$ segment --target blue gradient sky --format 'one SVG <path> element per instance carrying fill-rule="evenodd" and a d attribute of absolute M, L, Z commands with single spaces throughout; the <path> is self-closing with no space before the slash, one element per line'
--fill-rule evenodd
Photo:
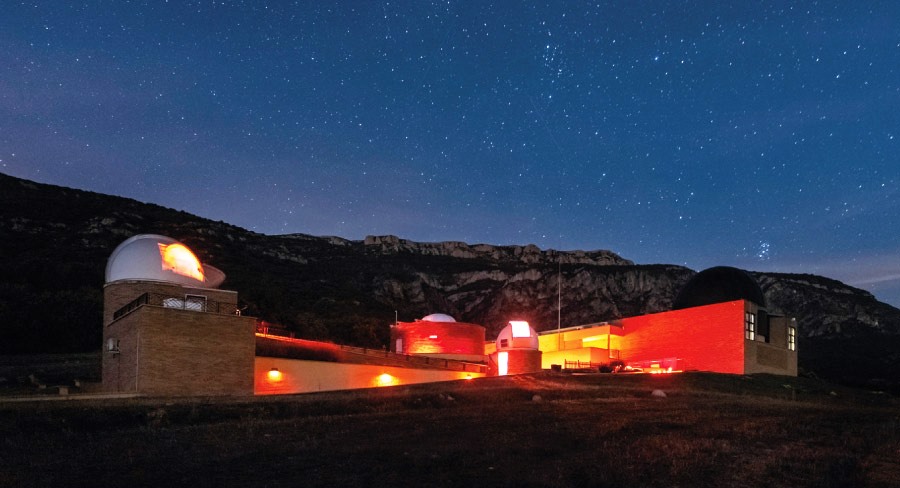
<path fill-rule="evenodd" d="M 728 264 L 748 269 L 822 274 L 868 289 L 895 306 L 900 298 L 900 2 L 556 2 L 541 4 L 505 2 L 104 2 L 87 1 L 75 6 L 49 2 L 4 5 L 0 28 L 0 170 L 10 175 L 158 203 L 268 234 L 303 233 L 360 239 L 368 234 L 394 234 L 417 241 L 456 240 L 567 249 L 609 249 L 639 263 L 677 263 L 696 269 Z"/>

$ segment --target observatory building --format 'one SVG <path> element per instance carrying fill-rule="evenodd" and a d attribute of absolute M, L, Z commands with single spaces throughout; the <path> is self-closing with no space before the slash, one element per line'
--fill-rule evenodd
<path fill-rule="evenodd" d="M 161 395 L 194 394 L 253 394 L 253 380 L 255 319 L 237 315 L 237 292 L 216 289 L 225 279 L 224 273 L 201 262 L 187 246 L 173 239 L 159 235 L 143 234 L 127 239 L 114 250 L 107 264 L 104 291 L 102 382 L 104 391 Z"/>
<path fill-rule="evenodd" d="M 489 371 L 495 375 L 502 376 L 537 372 L 542 369 L 540 344 L 538 334 L 527 321 L 514 320 L 509 322 L 505 328 L 501 330 L 489 354 Z"/>
<path fill-rule="evenodd" d="M 451 316 L 440 313 L 433 313 L 413 322 L 398 322 L 391 327 L 391 343 L 393 352 L 398 353 L 467 361 L 483 362 L 484 358 L 485 328 L 480 325 L 458 322 Z"/>
<path fill-rule="evenodd" d="M 755 280 L 743 270 L 729 267 L 714 267 L 698 273 L 684 287 L 678 295 L 671 311 L 632 317 L 544 332 L 540 337 L 544 369 L 554 364 L 578 366 L 618 363 L 651 372 L 695 370 L 739 374 L 766 373 L 797 376 L 797 325 L 795 319 L 768 313 L 764 294 Z"/>

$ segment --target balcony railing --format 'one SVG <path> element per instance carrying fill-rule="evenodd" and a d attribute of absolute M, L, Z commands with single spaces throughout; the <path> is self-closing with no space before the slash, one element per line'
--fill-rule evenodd
<path fill-rule="evenodd" d="M 144 305 L 158 306 L 166 308 L 178 309 L 199 312 L 223 314 L 233 314 L 237 313 L 236 305 L 233 303 L 210 300 L 205 296 L 199 295 L 186 295 L 176 296 L 149 292 L 141 295 L 118 310 L 113 315 L 113 320 L 117 320 Z"/>

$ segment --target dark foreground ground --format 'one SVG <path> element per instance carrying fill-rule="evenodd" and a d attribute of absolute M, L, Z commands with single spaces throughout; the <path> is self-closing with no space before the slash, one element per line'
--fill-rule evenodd
<path fill-rule="evenodd" d="M 574 375 L 545 373 L 533 375 L 347 392 L 250 399 L 170 398 L 115 400 L 77 400 L 0 403 L 0 487 L 61 486 L 236 486 L 444 486 L 703 487 L 900 486 L 900 401 L 887 395 L 867 391 L 843 389 L 810 380 L 764 376 L 745 377 L 695 373 L 676 375 Z M 666 398 L 650 396 L 656 388 L 665 391 Z"/>

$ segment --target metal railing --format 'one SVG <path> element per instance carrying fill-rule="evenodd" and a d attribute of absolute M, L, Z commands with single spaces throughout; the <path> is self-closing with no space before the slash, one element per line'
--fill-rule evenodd
<path fill-rule="evenodd" d="M 144 305 L 158 306 L 168 308 L 208 313 L 225 314 L 237 314 L 237 309 L 234 303 L 214 301 L 205 296 L 188 294 L 179 296 L 148 292 L 141 295 L 113 313 L 113 320 L 117 320 Z"/>
<path fill-rule="evenodd" d="M 564 369 L 597 369 L 603 364 L 599 363 L 595 363 L 587 361 L 573 360 L 564 360 Z"/>

